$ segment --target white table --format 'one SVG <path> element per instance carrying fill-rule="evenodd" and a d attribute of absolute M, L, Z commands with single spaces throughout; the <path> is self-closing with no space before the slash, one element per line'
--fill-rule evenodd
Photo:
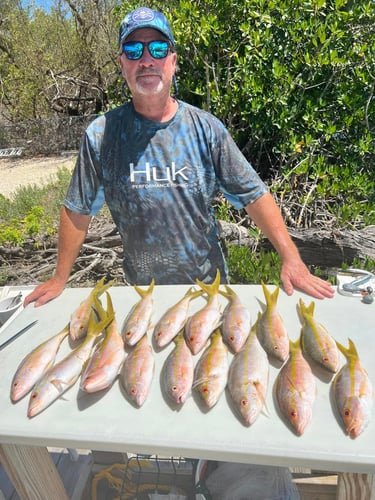
<path fill-rule="evenodd" d="M 155 374 L 149 398 L 141 409 L 134 408 L 124 397 L 118 382 L 107 392 L 89 395 L 81 393 L 77 384 L 60 399 L 39 415 L 30 420 L 26 417 L 28 396 L 16 404 L 11 403 L 9 393 L 12 377 L 21 359 L 34 347 L 60 330 L 69 320 L 71 313 L 88 294 L 90 289 L 66 289 L 60 297 L 40 308 L 28 307 L 0 334 L 1 343 L 31 321 L 38 319 L 38 324 L 0 352 L 0 359 L 2 376 L 0 380 L 0 439 L 9 461 L 16 448 L 23 447 L 27 450 L 39 449 L 48 446 L 179 456 L 248 463 L 303 467 L 347 473 L 343 478 L 354 478 L 365 495 L 360 497 L 358 489 L 356 498 L 369 498 L 375 467 L 375 418 L 361 436 L 354 440 L 346 436 L 331 407 L 329 377 L 317 377 L 317 393 L 312 420 L 302 437 L 295 436 L 279 416 L 273 398 L 273 384 L 280 367 L 271 364 L 270 382 L 267 399 L 268 415 L 262 414 L 250 428 L 244 427 L 232 410 L 228 395 L 224 394 L 218 404 L 209 411 L 203 411 L 194 394 L 179 411 L 173 410 L 163 397 L 159 379 L 162 366 L 173 345 L 155 353 Z M 365 305 L 357 298 L 337 295 L 331 300 L 316 301 L 315 318 L 326 326 L 331 335 L 346 346 L 348 337 L 354 341 L 363 364 L 375 387 L 375 304 Z M 291 339 L 298 338 L 301 326 L 296 309 L 300 296 L 308 306 L 312 298 L 296 292 L 291 298 L 280 290 L 278 306 Z M 155 286 L 154 324 L 167 309 L 183 296 L 188 286 Z M 139 296 L 132 287 L 111 287 L 110 291 L 119 325 Z M 262 288 L 257 285 L 232 285 L 234 289 L 249 308 L 255 321 L 264 299 Z M 191 313 L 206 303 L 202 297 L 191 302 Z M 62 356 L 70 350 L 65 342 L 58 356 Z M 342 483 L 343 492 L 349 488 Z"/>

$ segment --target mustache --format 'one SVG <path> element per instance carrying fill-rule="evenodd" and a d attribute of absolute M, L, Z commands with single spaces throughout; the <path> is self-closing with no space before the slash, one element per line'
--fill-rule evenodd
<path fill-rule="evenodd" d="M 153 75 L 161 77 L 162 76 L 162 72 L 159 70 L 155 68 L 140 68 L 136 73 L 136 77 L 146 75 L 148 76 Z"/>

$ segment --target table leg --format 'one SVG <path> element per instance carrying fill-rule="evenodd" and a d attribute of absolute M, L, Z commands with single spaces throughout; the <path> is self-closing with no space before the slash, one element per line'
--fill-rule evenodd
<path fill-rule="evenodd" d="M 346 473 L 340 473 L 338 476 L 337 492 L 336 496 L 337 500 L 375 500 L 375 476 L 372 474 Z"/>
<path fill-rule="evenodd" d="M 47 448 L 41 447 L 28 446 L 8 444 L 0 444 L 0 460 L 6 472 L 21 500 L 62 500 L 69 500 L 60 476 L 50 455 Z"/>

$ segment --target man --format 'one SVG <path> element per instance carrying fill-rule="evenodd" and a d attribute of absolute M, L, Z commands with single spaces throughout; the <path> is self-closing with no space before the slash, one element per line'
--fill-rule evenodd
<path fill-rule="evenodd" d="M 236 208 L 245 210 L 273 245 L 282 260 L 281 280 L 288 296 L 297 288 L 317 298 L 333 297 L 333 290 L 328 283 L 310 274 L 289 235 L 278 207 L 264 184 L 243 156 L 220 121 L 211 115 L 176 99 L 169 93 L 175 80 L 177 60 L 174 37 L 165 15 L 147 8 L 139 8 L 126 16 L 120 25 L 118 62 L 124 79 L 132 95 L 132 101 L 94 120 L 86 131 L 61 215 L 57 265 L 54 277 L 39 286 L 25 299 L 25 305 L 34 301 L 39 306 L 59 295 L 63 290 L 75 260 L 85 239 L 90 221 L 106 201 L 121 236 L 124 249 L 124 270 L 126 281 L 132 284 L 147 285 L 154 277 L 156 284 L 194 283 L 197 278 L 210 284 L 219 268 L 223 281 L 227 281 L 227 268 L 220 246 L 212 202 L 219 189 Z"/>

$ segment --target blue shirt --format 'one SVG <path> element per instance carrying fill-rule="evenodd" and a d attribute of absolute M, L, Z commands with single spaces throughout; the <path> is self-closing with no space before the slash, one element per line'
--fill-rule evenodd
<path fill-rule="evenodd" d="M 175 115 L 170 121 L 162 123 L 151 121 L 138 114 L 131 103 L 127 103 L 95 119 L 86 130 L 65 201 L 65 207 L 81 214 L 95 215 L 106 202 L 121 236 L 124 249 L 123 266 L 126 280 L 131 284 L 148 285 L 154 277 L 156 284 L 180 284 L 193 283 L 197 278 L 208 283 L 214 280 L 218 268 L 222 274 L 222 282 L 227 281 L 227 268 L 219 242 L 217 225 L 212 203 L 220 190 L 235 208 L 240 209 L 253 202 L 267 192 L 267 188 L 237 147 L 224 125 L 216 118 L 208 113 L 178 100 L 179 107 Z"/>

